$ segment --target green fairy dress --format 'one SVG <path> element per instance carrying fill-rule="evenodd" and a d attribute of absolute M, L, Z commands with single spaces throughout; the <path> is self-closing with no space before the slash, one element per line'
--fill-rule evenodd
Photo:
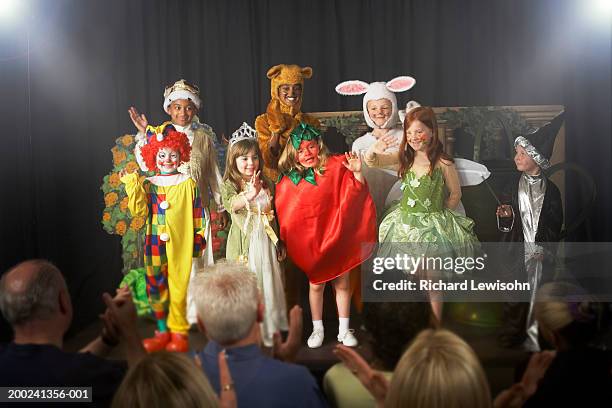
<path fill-rule="evenodd" d="M 401 188 L 403 195 L 398 205 L 385 216 L 379 227 L 379 241 L 381 245 L 379 256 L 393 256 L 389 244 L 410 244 L 403 246 L 419 253 L 409 255 L 418 256 L 424 254 L 428 256 L 473 256 L 480 247 L 479 242 L 473 231 L 474 224 L 473 220 L 445 207 L 445 185 L 443 173 L 441 167 L 436 167 L 431 174 L 427 173 L 419 177 L 411 170 L 405 175 Z"/>

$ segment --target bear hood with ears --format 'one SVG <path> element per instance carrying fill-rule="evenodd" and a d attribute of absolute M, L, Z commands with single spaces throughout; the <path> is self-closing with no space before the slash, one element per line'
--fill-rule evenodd
<path fill-rule="evenodd" d="M 299 103 L 295 112 L 301 112 L 301 105 L 303 100 L 304 90 L 304 79 L 311 79 L 313 71 L 311 67 L 301 67 L 297 65 L 291 65 L 281 64 L 271 67 L 267 72 L 267 76 L 271 81 L 271 98 L 279 100 L 282 112 L 290 114 L 290 107 L 283 104 L 278 97 L 278 90 L 279 86 L 287 84 L 291 85 L 298 84 L 302 84 L 302 95 Z"/>
<path fill-rule="evenodd" d="M 374 82 L 369 84 L 365 82 L 357 80 L 351 80 L 343 82 L 336 86 L 336 92 L 342 95 L 356 95 L 365 94 L 363 100 L 363 111 L 365 120 L 369 127 L 375 129 L 380 127 L 375 124 L 368 114 L 367 103 L 372 100 L 387 99 L 392 103 L 392 112 L 389 118 L 381 128 L 387 129 L 396 127 L 400 120 L 398 113 L 397 99 L 394 92 L 402 92 L 410 89 L 415 85 L 416 80 L 409 76 L 401 76 L 393 79 L 388 82 Z"/>

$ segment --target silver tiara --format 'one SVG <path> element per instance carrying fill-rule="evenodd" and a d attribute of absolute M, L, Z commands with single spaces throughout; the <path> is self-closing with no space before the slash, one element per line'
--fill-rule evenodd
<path fill-rule="evenodd" d="M 229 143 L 230 147 L 239 141 L 251 139 L 256 140 L 257 138 L 257 134 L 256 130 L 251 127 L 244 121 L 243 124 L 234 132 L 232 134 L 231 138 L 229 139 Z"/>

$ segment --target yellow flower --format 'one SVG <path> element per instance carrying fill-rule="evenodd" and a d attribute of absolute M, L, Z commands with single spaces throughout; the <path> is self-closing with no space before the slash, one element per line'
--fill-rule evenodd
<path fill-rule="evenodd" d="M 120 202 L 120 209 L 123 213 L 124 212 L 127 210 L 128 206 L 128 197 L 124 197 Z"/>
<path fill-rule="evenodd" d="M 133 143 L 133 136 L 129 135 L 124 135 L 121 139 L 121 143 L 126 147 Z"/>
<path fill-rule="evenodd" d="M 111 214 L 108 212 L 104 212 L 103 215 L 103 221 L 107 222 L 111 220 Z"/>
<path fill-rule="evenodd" d="M 124 221 L 120 221 L 116 224 L 115 229 L 116 233 L 121 236 L 122 236 L 125 234 L 126 230 L 127 227 L 125 222 Z"/>
<path fill-rule="evenodd" d="M 105 195 L 104 200 L 107 208 L 113 205 L 117 202 L 118 198 L 118 195 L 114 192 L 112 192 Z"/>
<path fill-rule="evenodd" d="M 128 174 L 138 170 L 138 165 L 135 161 L 131 161 L 126 164 L 125 168 Z"/>
<path fill-rule="evenodd" d="M 137 231 L 139 230 L 143 227 L 144 223 L 144 217 L 140 216 L 138 216 L 133 218 L 130 225 L 130 229 Z"/>
<path fill-rule="evenodd" d="M 126 158 L 126 153 L 115 148 L 112 149 L 113 157 L 113 161 L 114 165 L 118 165 L 123 162 Z"/>
<path fill-rule="evenodd" d="M 118 173 L 112 173 L 109 177 L 109 185 L 114 188 L 115 187 L 119 186 L 121 182 L 120 183 L 120 178 Z"/>

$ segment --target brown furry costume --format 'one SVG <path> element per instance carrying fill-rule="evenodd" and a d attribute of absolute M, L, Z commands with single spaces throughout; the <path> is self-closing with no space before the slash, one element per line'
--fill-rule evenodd
<path fill-rule="evenodd" d="M 305 122 L 320 129 L 320 122 L 315 118 L 301 112 L 301 105 L 303 98 L 303 81 L 312 77 L 312 68 L 281 64 L 268 69 L 267 76 L 271 81 L 271 99 L 264 114 L 260 115 L 256 118 L 255 125 L 258 135 L 258 141 L 264 160 L 263 174 L 271 180 L 277 181 L 279 175 L 277 167 L 279 157 L 286 144 L 292 129 L 300 122 Z M 302 84 L 302 93 L 299 103 L 293 107 L 285 105 L 278 97 L 278 90 L 281 85 L 295 85 Z M 279 134 L 279 142 L 280 148 L 278 155 L 274 155 L 270 148 L 270 140 L 273 133 Z"/>

